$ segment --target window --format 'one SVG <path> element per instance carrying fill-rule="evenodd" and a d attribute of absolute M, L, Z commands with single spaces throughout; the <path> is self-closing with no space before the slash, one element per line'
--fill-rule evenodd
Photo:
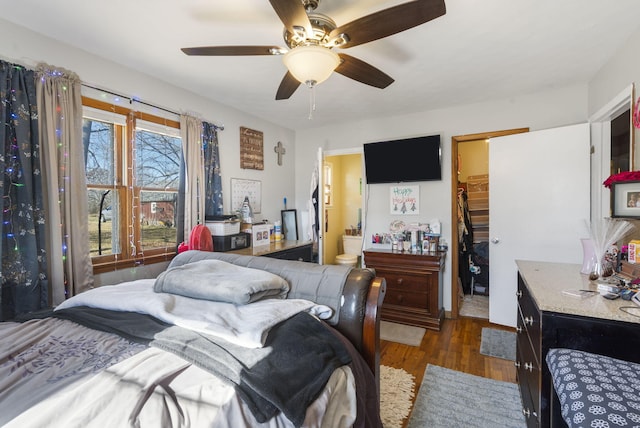
<path fill-rule="evenodd" d="M 143 261 L 147 263 L 155 259 L 164 260 L 167 254 L 175 253 L 177 234 L 176 222 L 179 178 L 182 147 L 180 137 L 179 122 L 83 97 L 84 110 L 83 135 L 87 181 L 88 215 L 90 249 L 96 272 L 117 267 L 127 267 Z"/>

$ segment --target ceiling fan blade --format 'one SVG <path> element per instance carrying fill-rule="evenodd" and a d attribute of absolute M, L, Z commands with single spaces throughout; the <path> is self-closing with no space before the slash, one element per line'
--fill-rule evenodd
<path fill-rule="evenodd" d="M 346 43 L 338 46 L 341 48 L 347 48 L 370 42 L 379 39 L 398 33 L 422 24 L 441 16 L 447 12 L 444 0 L 414 0 L 360 18 L 334 29 L 330 34 L 331 39 L 338 38 L 343 34 L 347 35 Z"/>
<path fill-rule="evenodd" d="M 299 0 L 270 0 L 271 5 L 289 32 L 293 34 L 298 34 L 301 27 L 303 29 L 309 37 L 313 34 L 313 29 L 302 2 Z"/>
<path fill-rule="evenodd" d="M 335 70 L 338 73 L 355 80 L 368 85 L 383 89 L 393 83 L 394 79 L 378 69 L 367 63 L 352 56 L 341 53 L 339 55 L 342 61 Z"/>
<path fill-rule="evenodd" d="M 285 54 L 286 49 L 276 46 L 211 46 L 207 47 L 196 47 L 184 48 L 180 49 L 187 55 L 196 56 L 234 56 L 257 55 L 270 55 Z"/>
<path fill-rule="evenodd" d="M 300 85 L 300 82 L 294 78 L 290 72 L 287 72 L 280 84 L 279 88 L 278 88 L 276 96 L 276 100 L 281 100 L 290 98 Z"/>

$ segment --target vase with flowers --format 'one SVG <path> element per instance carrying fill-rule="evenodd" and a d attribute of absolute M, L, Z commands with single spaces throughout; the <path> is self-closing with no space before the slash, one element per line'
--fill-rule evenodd
<path fill-rule="evenodd" d="M 628 221 L 620 219 L 604 218 L 593 221 L 587 225 L 593 250 L 593 260 L 592 269 L 589 275 L 590 280 L 595 280 L 613 275 L 616 267 L 618 250 L 617 243 L 623 239 L 626 235 L 634 229 L 634 226 Z"/>

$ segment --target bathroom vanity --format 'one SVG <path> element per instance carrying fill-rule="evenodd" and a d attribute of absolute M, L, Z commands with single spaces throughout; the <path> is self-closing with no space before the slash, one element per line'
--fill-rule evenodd
<path fill-rule="evenodd" d="M 376 275 L 386 279 L 387 289 L 381 312 L 383 320 L 418 326 L 435 330 L 439 330 L 444 318 L 444 310 L 442 300 L 442 289 L 443 285 L 442 274 L 446 252 L 438 252 L 416 253 L 395 251 L 384 249 L 368 249 L 363 252 L 366 267 L 375 269 Z"/>

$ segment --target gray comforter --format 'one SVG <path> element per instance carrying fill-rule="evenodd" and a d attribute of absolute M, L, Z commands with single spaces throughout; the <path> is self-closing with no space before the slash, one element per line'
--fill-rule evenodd
<path fill-rule="evenodd" d="M 286 298 L 289 286 L 286 280 L 272 273 L 262 270 L 239 266 L 219 260 L 203 260 L 183 265 L 169 268 L 158 276 L 154 285 L 154 291 L 174 294 L 199 299 L 239 304 L 246 304 L 266 298 Z"/>

